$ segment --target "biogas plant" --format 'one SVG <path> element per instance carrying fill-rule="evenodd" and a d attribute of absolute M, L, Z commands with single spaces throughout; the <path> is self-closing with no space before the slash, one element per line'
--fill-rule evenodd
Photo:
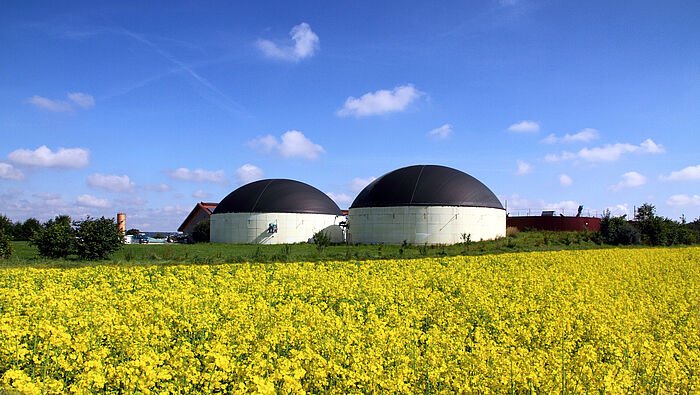
<path fill-rule="evenodd" d="M 347 217 L 327 195 L 314 187 L 298 181 L 282 179 L 270 179 L 253 182 L 234 190 L 219 203 L 211 215 L 211 242 L 274 244 L 305 242 L 311 239 L 316 232 L 322 231 L 329 235 L 332 241 L 365 244 L 451 244 L 462 242 L 465 235 L 470 235 L 471 240 L 492 239 L 505 236 L 506 212 L 493 192 L 476 178 L 453 168 L 434 165 L 417 165 L 397 169 L 378 178 L 364 188 L 351 204 Z"/>

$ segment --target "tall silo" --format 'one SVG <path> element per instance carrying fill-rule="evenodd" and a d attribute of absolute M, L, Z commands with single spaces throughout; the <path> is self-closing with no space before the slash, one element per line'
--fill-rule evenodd
<path fill-rule="evenodd" d="M 339 223 L 345 219 L 340 209 L 326 194 L 307 184 L 298 181 L 285 179 L 266 179 L 247 184 L 233 191 L 219 203 L 210 218 L 210 238 L 211 242 L 231 243 L 280 244 L 285 243 L 306 242 L 318 231 L 326 231 L 334 242 L 343 242 L 343 233 Z"/>
<path fill-rule="evenodd" d="M 464 235 L 469 235 L 471 240 L 492 239 L 505 236 L 506 220 L 506 213 L 499 200 L 492 191 L 477 179 L 461 171 L 449 167 L 434 165 L 415 165 L 394 170 L 375 180 L 362 190 L 349 208 L 349 230 L 351 242 L 365 244 L 401 244 L 405 242 L 411 244 L 453 244 L 462 242 Z"/>

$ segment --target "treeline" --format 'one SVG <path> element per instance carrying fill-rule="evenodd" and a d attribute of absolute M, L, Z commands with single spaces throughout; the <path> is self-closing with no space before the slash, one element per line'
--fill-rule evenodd
<path fill-rule="evenodd" d="M 688 224 L 683 216 L 679 222 L 656 214 L 655 206 L 648 204 L 644 204 L 637 209 L 635 218 L 630 221 L 624 216 L 613 218 L 608 210 L 601 221 L 599 235 L 602 243 L 613 245 L 632 245 L 643 244 L 653 246 L 687 245 L 700 242 L 700 218 Z"/>
<path fill-rule="evenodd" d="M 102 217 L 98 219 L 89 217 L 83 220 L 72 221 L 69 216 L 61 215 L 42 223 L 33 218 L 28 219 L 23 223 L 10 221 L 5 215 L 0 215 L 0 258 L 9 258 L 12 254 L 12 245 L 9 240 L 20 241 L 29 241 L 31 245 L 36 246 L 41 256 L 49 258 L 65 258 L 71 255 L 75 255 L 80 259 L 90 260 L 107 259 L 123 245 L 123 237 L 115 220 Z"/>

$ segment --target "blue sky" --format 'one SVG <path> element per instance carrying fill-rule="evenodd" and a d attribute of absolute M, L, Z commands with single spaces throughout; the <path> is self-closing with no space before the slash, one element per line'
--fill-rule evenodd
<path fill-rule="evenodd" d="M 552 208 L 572 215 L 580 203 L 593 215 L 609 208 L 616 214 L 631 213 L 635 205 L 651 202 L 662 216 L 696 219 L 700 214 L 700 10 L 698 2 L 577 2 L 512 0 L 468 2 L 359 2 L 198 2 L 10 2 L 0 15 L 0 135 L 0 212 L 18 221 L 33 216 L 44 220 L 63 213 L 76 217 L 127 214 L 127 226 L 147 231 L 174 231 L 197 201 L 218 201 L 240 185 L 259 178 L 291 178 L 306 182 L 329 194 L 345 209 L 366 182 L 394 169 L 413 164 L 442 164 L 468 172 L 491 188 L 515 215 Z"/>

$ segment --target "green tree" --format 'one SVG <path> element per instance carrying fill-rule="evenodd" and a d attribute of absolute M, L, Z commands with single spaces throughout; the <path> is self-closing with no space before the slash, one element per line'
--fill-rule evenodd
<path fill-rule="evenodd" d="M 192 236 L 193 241 L 197 243 L 206 242 L 210 242 L 210 221 L 211 220 L 207 219 L 196 224 L 193 229 Z"/>
<path fill-rule="evenodd" d="M 601 220 L 599 233 L 604 243 L 612 245 L 623 245 L 640 244 L 640 235 L 638 230 L 629 224 L 627 220 L 623 217 L 611 217 L 610 211 L 606 210 L 605 214 Z"/>
<path fill-rule="evenodd" d="M 0 233 L 4 234 L 6 237 L 11 238 L 14 227 L 13 223 L 8 217 L 4 215 L 0 215 Z"/>
<path fill-rule="evenodd" d="M 70 216 L 66 215 L 59 215 L 54 218 L 55 219 L 50 219 L 43 224 L 44 229 L 51 227 L 55 224 L 61 224 L 70 227 L 72 222 Z"/>
<path fill-rule="evenodd" d="M 4 230 L 0 229 L 0 258 L 5 259 L 9 259 L 11 256 L 13 247 L 9 240 L 9 239 L 3 231 Z"/>
<path fill-rule="evenodd" d="M 128 230 L 124 233 L 127 235 L 136 235 L 140 234 L 140 230 L 133 228 Z"/>
<path fill-rule="evenodd" d="M 96 260 L 107 259 L 123 245 L 123 237 L 119 228 L 115 220 L 102 217 L 99 219 L 94 219 L 88 216 L 85 220 L 74 222 L 76 233 L 76 252 L 81 259 Z"/>
<path fill-rule="evenodd" d="M 64 258 L 75 252 L 76 246 L 75 231 L 71 226 L 63 221 L 53 221 L 49 226 L 37 232 L 29 243 L 37 247 L 41 256 L 52 258 Z"/>

